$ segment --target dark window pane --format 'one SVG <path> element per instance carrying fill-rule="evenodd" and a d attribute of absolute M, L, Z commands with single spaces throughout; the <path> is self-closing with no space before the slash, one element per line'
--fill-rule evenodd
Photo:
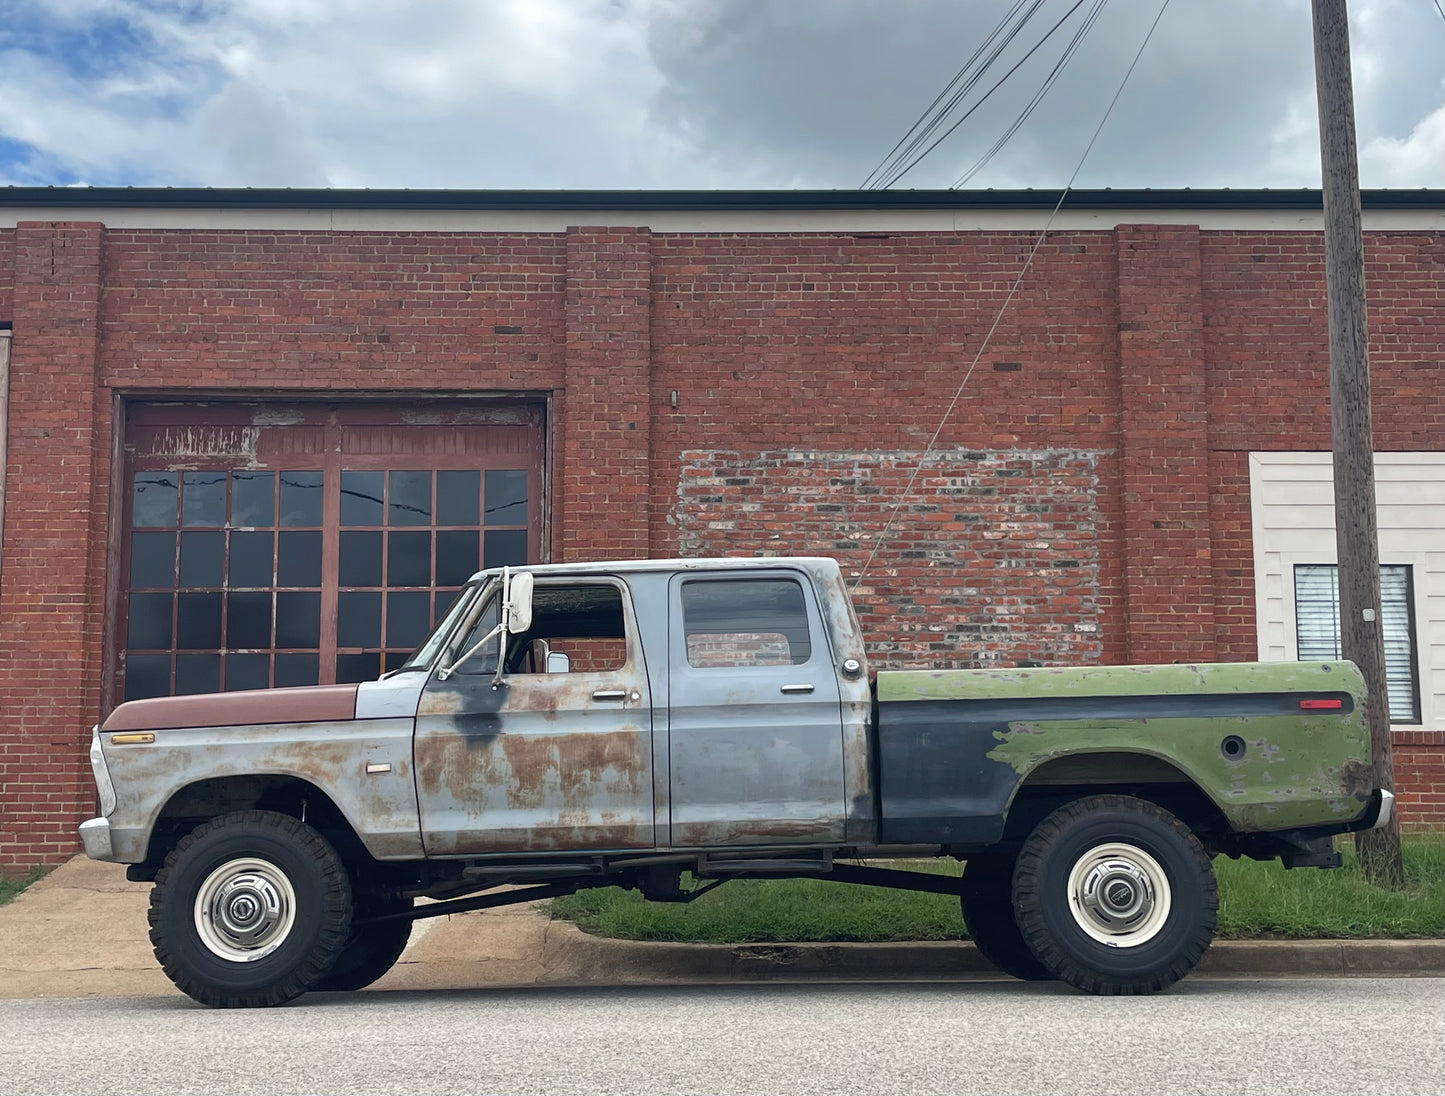
<path fill-rule="evenodd" d="M 786 579 L 747 580 L 691 581 L 682 585 L 681 600 L 688 661 L 691 666 L 712 668 L 796 665 L 808 662 L 812 654 L 806 607 L 800 584 Z"/>
<path fill-rule="evenodd" d="M 323 473 L 319 471 L 282 471 L 280 475 L 280 525 L 293 527 L 302 526 L 321 526 L 323 518 Z"/>
<path fill-rule="evenodd" d="M 353 683 L 374 680 L 379 676 L 380 657 L 378 653 L 367 653 L 363 654 L 338 654 L 336 661 L 336 683 Z"/>
<path fill-rule="evenodd" d="M 274 578 L 273 555 L 275 533 L 269 531 L 239 531 L 230 534 L 229 585 L 234 588 L 271 586 Z"/>
<path fill-rule="evenodd" d="M 292 687 L 316 685 L 319 680 L 319 655 L 313 651 L 309 653 L 275 654 L 275 687 Z"/>
<path fill-rule="evenodd" d="M 269 656 L 265 654 L 232 654 L 225 657 L 225 690 L 232 691 L 269 688 Z"/>
<path fill-rule="evenodd" d="M 275 472 L 237 471 L 231 473 L 231 525 L 243 527 L 265 527 L 275 525 Z"/>
<path fill-rule="evenodd" d="M 479 533 L 475 530 L 443 530 L 436 533 L 436 584 L 447 586 L 456 586 L 464 583 L 479 569 Z"/>
<path fill-rule="evenodd" d="M 160 594 L 137 594 L 130 595 L 128 613 L 127 648 L 134 649 L 167 650 L 172 647 L 172 615 L 173 597 L 170 593 Z"/>
<path fill-rule="evenodd" d="M 383 522 L 384 472 L 343 471 L 341 478 L 341 492 L 340 521 L 343 526 L 380 526 Z"/>
<path fill-rule="evenodd" d="M 338 603 L 337 646 L 343 648 L 380 648 L 381 622 L 381 593 L 368 591 L 344 591 L 339 594 Z"/>
<path fill-rule="evenodd" d="M 230 649 L 266 649 L 271 647 L 272 595 L 268 592 L 229 593 L 227 602 L 226 647 Z"/>
<path fill-rule="evenodd" d="M 398 668 L 407 661 L 410 653 L 409 651 L 396 651 L 394 652 L 386 652 L 384 656 L 384 671 L 389 672 Z"/>
<path fill-rule="evenodd" d="M 279 533 L 277 572 L 277 585 L 285 587 L 315 587 L 321 585 L 322 560 L 322 534 L 320 530 L 284 531 Z"/>
<path fill-rule="evenodd" d="M 461 590 L 449 589 L 440 589 L 435 592 L 433 615 L 433 627 L 439 625 L 456 601 Z"/>
<path fill-rule="evenodd" d="M 126 658 L 124 697 L 126 701 L 159 697 L 170 695 L 170 656 L 165 654 L 139 655 L 129 654 Z"/>
<path fill-rule="evenodd" d="M 430 594 L 426 592 L 390 592 L 387 596 L 386 646 L 411 649 L 420 645 L 430 631 Z"/>
<path fill-rule="evenodd" d="M 524 470 L 488 470 L 485 474 L 485 525 L 522 525 L 527 523 L 527 483 L 528 473 Z"/>
<path fill-rule="evenodd" d="M 176 661 L 176 674 L 175 691 L 176 695 L 188 695 L 220 692 L 220 654 L 179 654 Z"/>
<path fill-rule="evenodd" d="M 314 648 L 320 646 L 320 594 L 316 592 L 295 592 L 281 591 L 276 594 L 276 648 Z M 277 659 L 279 675 L 280 655 Z"/>
<path fill-rule="evenodd" d="M 500 531 L 490 530 L 485 533 L 484 548 L 484 568 L 490 568 L 509 565 L 519 565 L 527 562 L 527 532 L 523 530 L 510 530 Z"/>
<path fill-rule="evenodd" d="M 177 473 L 168 471 L 136 472 L 133 483 L 132 524 L 137 527 L 174 527 L 177 523 L 177 508 L 178 502 Z"/>
<path fill-rule="evenodd" d="M 339 534 L 338 581 L 341 586 L 382 586 L 382 533 L 378 531 L 343 531 Z"/>
<path fill-rule="evenodd" d="M 183 587 L 218 587 L 222 585 L 225 566 L 225 533 L 219 530 L 203 532 L 188 531 L 180 533 L 180 555 L 179 584 Z"/>
<path fill-rule="evenodd" d="M 221 618 L 222 596 L 220 592 L 205 592 L 201 593 L 183 592 L 178 595 L 177 618 L 177 647 L 181 649 L 215 649 L 221 647 Z"/>
<path fill-rule="evenodd" d="M 221 526 L 225 525 L 227 473 L 223 472 L 207 471 L 183 472 L 182 506 L 182 526 Z"/>
<path fill-rule="evenodd" d="M 451 526 L 463 525 L 474 526 L 480 524 L 480 473 L 476 470 L 454 470 L 437 472 L 436 507 L 436 524 Z"/>
<path fill-rule="evenodd" d="M 388 525 L 430 525 L 432 512 L 431 485 L 431 471 L 390 471 L 389 476 Z"/>
<path fill-rule="evenodd" d="M 429 586 L 431 582 L 431 533 L 423 531 L 411 532 L 388 532 L 387 586 Z"/>
<path fill-rule="evenodd" d="M 172 588 L 175 584 L 176 546 L 176 534 L 172 532 L 134 532 L 131 538 L 130 587 Z"/>

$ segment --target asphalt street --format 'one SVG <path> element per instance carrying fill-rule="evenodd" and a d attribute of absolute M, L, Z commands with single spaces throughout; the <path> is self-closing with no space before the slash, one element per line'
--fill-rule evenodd
<path fill-rule="evenodd" d="M 177 997 L 0 1000 L 0 1092 L 8 1093 L 627 1093 L 1132 1093 L 1439 1093 L 1445 1090 L 1445 979 L 1255 979 L 1192 979 L 1155 998 L 1091 999 L 1057 987 L 1017 983 L 542 988 L 314 995 L 281 1010 L 209 1011 Z"/>

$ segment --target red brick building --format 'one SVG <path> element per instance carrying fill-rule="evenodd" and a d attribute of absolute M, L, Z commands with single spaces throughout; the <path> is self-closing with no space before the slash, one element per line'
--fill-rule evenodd
<path fill-rule="evenodd" d="M 94 805 L 85 753 L 91 724 L 127 696 L 372 677 L 412 645 L 460 579 L 479 563 L 733 553 L 831 553 L 856 575 L 859 609 L 879 664 L 897 666 L 1311 658 L 1330 605 L 1305 596 L 1329 575 L 1327 355 L 1319 192 L 1079 192 L 1069 195 L 1007 309 L 999 314 L 1059 195 L 1045 192 L 478 193 L 15 189 L 0 192 L 0 410 L 5 430 L 0 595 L 0 868 L 56 859 L 75 851 L 74 827 Z M 1383 554 L 1395 593 L 1391 700 L 1404 821 L 1445 823 L 1445 194 L 1421 191 L 1365 194 L 1366 249 Z"/>

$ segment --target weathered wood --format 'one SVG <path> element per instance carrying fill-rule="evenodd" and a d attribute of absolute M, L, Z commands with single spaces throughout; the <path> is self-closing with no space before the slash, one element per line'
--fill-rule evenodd
<path fill-rule="evenodd" d="M 1314 41 L 1322 167 L 1331 389 L 1332 436 L 1342 655 L 1360 666 L 1370 697 L 1367 713 L 1376 786 L 1394 790 L 1394 777 L 1382 628 L 1362 232 L 1346 0 L 1312 0 Z M 1366 876 L 1374 882 L 1400 885 L 1403 875 L 1397 819 L 1386 828 L 1357 834 L 1356 844 Z"/>

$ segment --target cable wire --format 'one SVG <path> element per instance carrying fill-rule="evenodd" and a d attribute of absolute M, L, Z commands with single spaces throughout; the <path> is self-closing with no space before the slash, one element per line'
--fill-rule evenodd
<path fill-rule="evenodd" d="M 874 189 L 885 189 L 900 180 L 971 116 L 1023 65 L 1039 50 L 1087 0 L 1077 0 L 1072 6 L 1008 71 L 938 137 L 902 167 L 889 172 L 880 186 Z"/>
<path fill-rule="evenodd" d="M 918 477 L 927 463 L 970 378 L 1044 241 L 1051 227 L 1106 124 L 1166 10 L 1171 0 L 1163 0 L 1162 5 L 1104 113 L 1015 280 L 1009 290 L 979 348 L 958 386 L 939 423 L 876 541 L 863 567 L 853 581 L 853 590 L 859 587 L 887 538 L 902 507 L 907 500 Z"/>
<path fill-rule="evenodd" d="M 1076 31 L 1058 60 L 1034 96 L 1006 130 L 980 159 L 952 184 L 952 189 L 958 189 L 967 183 L 993 159 L 1025 123 L 1045 97 L 1082 44 L 1107 4 L 1108 0 L 1095 0 L 1094 6 L 1085 17 L 1085 21 Z"/>

